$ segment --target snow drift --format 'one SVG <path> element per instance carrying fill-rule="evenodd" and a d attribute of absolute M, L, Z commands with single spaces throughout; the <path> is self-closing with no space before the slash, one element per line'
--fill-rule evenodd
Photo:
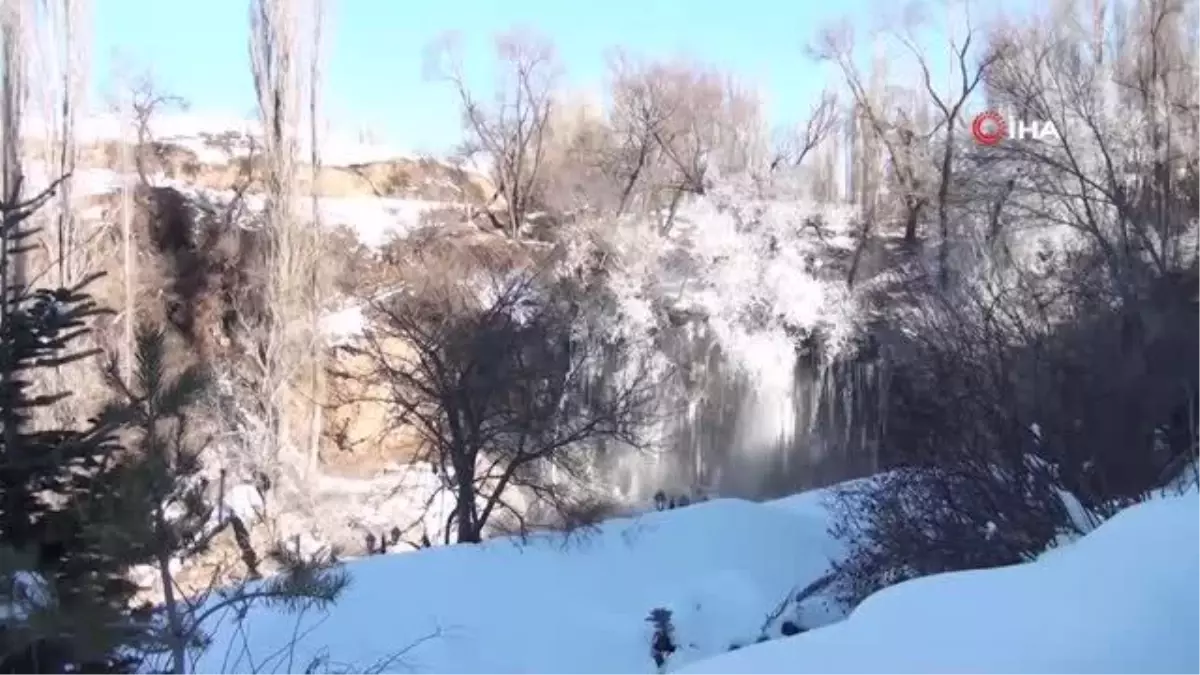
<path fill-rule="evenodd" d="M 1003 568 L 946 574 L 914 580 L 884 590 L 867 599 L 842 623 L 798 636 L 755 646 L 696 663 L 680 672 L 705 673 L 889 672 L 893 673 L 1038 672 L 1200 672 L 1200 535 L 1197 528 L 1200 502 L 1194 494 L 1157 499 L 1127 509 L 1075 543 L 1049 551 L 1035 562 Z"/>
<path fill-rule="evenodd" d="M 680 650 L 670 659 L 671 667 L 725 651 L 732 642 L 750 643 L 760 632 L 767 614 L 798 584 L 803 585 L 823 574 L 839 548 L 827 538 L 825 513 L 814 499 L 776 505 L 717 499 L 676 510 L 607 522 L 593 535 L 566 540 L 560 535 L 535 537 L 523 545 L 510 539 L 362 559 L 348 564 L 353 583 L 338 604 L 327 611 L 292 616 L 264 606 L 253 606 L 240 624 L 231 611 L 215 629 L 214 642 L 196 665 L 196 672 L 303 672 L 315 661 L 317 671 L 424 672 L 653 672 L 648 612 L 660 606 L 672 611 Z M 836 618 L 836 609 L 816 603 L 804 613 L 814 625 Z M 295 639 L 295 653 L 286 647 Z"/>

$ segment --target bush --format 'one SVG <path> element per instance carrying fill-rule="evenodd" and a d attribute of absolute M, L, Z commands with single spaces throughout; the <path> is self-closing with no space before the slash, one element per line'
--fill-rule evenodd
<path fill-rule="evenodd" d="M 1188 294 L 1169 290 L 1196 285 L 1194 271 L 1185 282 L 1167 277 L 1147 286 L 1136 306 L 1121 305 L 1083 279 L 1068 277 L 1069 299 L 1053 314 L 1030 289 L 986 280 L 954 295 L 929 293 L 906 304 L 914 309 L 885 340 L 891 369 L 885 474 L 837 489 L 831 502 L 835 517 L 831 532 L 849 543 L 853 554 L 837 568 L 836 595 L 851 606 L 886 585 L 928 574 L 1017 563 L 1035 557 L 1065 532 L 1078 532 L 1165 482 L 1171 471 L 1196 453 L 1195 396 L 1197 389 L 1197 312 Z"/>
<path fill-rule="evenodd" d="M 652 625 L 654 631 L 651 640 L 651 655 L 658 669 L 662 671 L 667 660 L 677 649 L 674 632 L 675 631 L 672 621 L 672 612 L 664 608 L 654 608 L 645 620 Z"/>
<path fill-rule="evenodd" d="M 1043 472 L 1031 471 L 1026 482 L 1002 475 L 990 478 L 931 467 L 899 469 L 835 489 L 832 507 L 834 522 L 830 534 L 845 541 L 854 553 L 835 566 L 834 597 L 851 607 L 880 589 L 912 578 L 944 572 L 1016 564 L 1045 549 L 1071 520 Z"/>

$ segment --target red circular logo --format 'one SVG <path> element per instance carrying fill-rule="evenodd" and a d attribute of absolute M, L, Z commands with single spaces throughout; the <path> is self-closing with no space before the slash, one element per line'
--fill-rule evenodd
<path fill-rule="evenodd" d="M 1007 124 L 1002 116 L 998 112 L 989 110 L 978 115 L 973 119 L 971 126 L 971 132 L 977 143 L 987 146 L 994 146 L 1007 136 L 1008 130 Z"/>

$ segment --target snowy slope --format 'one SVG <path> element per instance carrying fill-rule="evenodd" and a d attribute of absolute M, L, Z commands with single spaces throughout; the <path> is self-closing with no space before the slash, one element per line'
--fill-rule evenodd
<path fill-rule="evenodd" d="M 457 206 L 452 203 L 412 198 L 378 198 L 373 196 L 321 198 L 321 219 L 328 227 L 347 226 L 356 232 L 360 241 L 368 247 L 378 248 L 394 236 L 403 236 L 420 225 L 423 214 L 432 210 Z M 158 141 L 172 144 L 193 151 L 201 162 L 217 166 L 225 165 L 231 158 L 247 154 L 249 146 L 247 139 L 260 133 L 261 127 L 257 120 L 228 116 L 176 113 L 158 115 L 151 123 L 150 135 Z M 420 156 L 408 150 L 365 140 L 343 130 L 327 129 L 321 137 L 321 160 L 326 167 L 341 167 L 402 159 L 416 161 Z M 108 194 L 119 190 L 123 182 L 120 172 L 107 168 L 84 168 L 74 172 L 72 183 L 75 197 Z M 80 144 L 114 142 L 130 138 L 129 133 L 122 133 L 122 120 L 111 114 L 98 114 L 79 120 L 77 131 Z M 160 174 L 150 177 L 156 185 L 175 188 L 192 198 L 200 195 L 221 202 L 232 198 L 233 192 L 200 188 L 185 180 L 174 180 Z M 48 167 L 31 157 L 25 167 L 30 192 L 45 188 L 58 173 L 56 167 Z M 29 138 L 37 138 L 42 132 L 41 123 L 34 118 L 27 122 Z M 251 209 L 261 209 L 261 195 L 250 194 L 246 201 Z M 214 138 L 225 138 L 233 145 L 229 148 L 214 146 Z M 308 157 L 307 138 L 301 138 L 299 154 Z"/>
<path fill-rule="evenodd" d="M 206 138 L 230 135 L 253 136 L 261 133 L 261 122 L 250 116 L 239 116 L 224 114 L 176 112 L 164 112 L 155 116 L 150 123 L 150 136 L 159 141 L 172 143 L 195 151 L 202 160 L 223 163 L 229 159 L 224 152 L 218 151 L 207 142 Z M 321 132 L 321 146 L 322 160 L 327 166 L 341 166 L 416 157 L 411 150 L 376 141 L 371 141 L 345 129 L 325 124 Z M 129 124 L 113 113 L 100 113 L 81 118 L 76 123 L 77 140 L 82 143 L 113 141 L 131 137 L 131 132 L 125 126 Z M 24 121 L 27 135 L 31 138 L 45 137 L 45 121 L 31 116 Z M 298 141 L 300 154 L 307 157 L 309 140 L 306 134 L 301 133 Z"/>
<path fill-rule="evenodd" d="M 794 637 L 753 646 L 697 663 L 681 671 L 691 673 L 889 672 L 893 673 L 1032 672 L 1200 672 L 1200 535 L 1197 528 L 1200 502 L 1194 494 L 1158 499 L 1127 509 L 1074 544 L 1049 552 L 1036 562 L 1005 568 L 940 575 L 912 581 L 879 592 L 860 605 L 845 622 Z"/>
<path fill-rule="evenodd" d="M 561 536 L 531 541 L 523 546 L 508 540 L 362 559 L 348 564 L 353 581 L 342 600 L 326 614 L 284 615 L 262 606 L 251 609 L 244 623 L 249 650 L 230 615 L 216 631 L 215 642 L 198 663 L 196 672 L 286 672 L 289 668 L 286 646 L 297 635 L 301 636 L 289 669 L 301 673 L 314 657 L 326 653 L 331 660 L 317 670 L 341 666 L 359 672 L 372 669 L 415 642 L 419 643 L 377 672 L 654 672 L 649 649 L 651 629 L 645 618 L 657 606 L 672 610 L 681 650 L 671 658 L 671 668 L 724 651 L 732 642 L 749 643 L 758 635 L 768 613 L 797 585 L 803 586 L 822 574 L 839 550 L 827 537 L 825 516 L 815 495 L 805 500 L 763 505 L 737 500 L 715 500 L 672 511 L 610 521 L 588 540 L 564 542 Z M 836 611 L 817 604 L 804 613 L 816 625 L 837 618 Z"/>

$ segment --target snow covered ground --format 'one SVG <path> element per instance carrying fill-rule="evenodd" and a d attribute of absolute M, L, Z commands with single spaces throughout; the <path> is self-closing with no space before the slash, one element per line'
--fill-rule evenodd
<path fill-rule="evenodd" d="M 1200 535 L 1197 528 L 1200 502 L 1194 492 L 1183 496 L 1160 498 L 1127 509 L 1075 543 L 1049 551 L 1035 562 L 1004 568 L 947 574 L 915 580 L 886 589 L 867 599 L 844 622 L 812 632 L 732 652 L 681 670 L 688 673 L 887 672 L 891 673 L 1200 672 Z"/>
<path fill-rule="evenodd" d="M 317 670 L 345 667 L 359 673 L 390 660 L 380 672 L 654 672 L 649 646 L 652 629 L 645 619 L 654 607 L 671 609 L 681 649 L 670 659 L 673 668 L 726 650 L 731 643 L 749 644 L 760 634 L 767 615 L 790 593 L 821 575 L 840 550 L 826 535 L 826 517 L 815 494 L 803 499 L 761 504 L 737 500 L 715 500 L 672 511 L 610 521 L 598 532 L 581 540 L 547 536 L 521 544 L 508 540 L 362 559 L 349 564 L 353 581 L 342 600 L 326 614 L 284 615 L 265 607 L 253 607 L 244 621 L 248 650 L 231 614 L 216 631 L 215 642 L 198 663 L 196 672 L 287 672 L 302 672 L 312 660 L 325 653 L 331 660 Z M 816 625 L 838 618 L 837 610 L 817 602 L 805 608 L 803 621 Z M 294 656 L 283 648 L 299 635 Z"/>
<path fill-rule="evenodd" d="M 253 607 L 239 627 L 231 614 L 216 628 L 214 642 L 197 663 L 198 672 L 302 672 L 315 661 L 319 672 L 654 672 L 647 615 L 657 606 L 671 610 L 679 649 L 666 664 L 667 672 L 1197 672 L 1200 668 L 1200 507 L 1195 489 L 1183 496 L 1162 497 L 1128 509 L 1080 540 L 1053 550 L 1030 564 L 917 579 L 885 590 L 868 599 L 843 622 L 839 609 L 819 596 L 789 616 L 811 631 L 781 639 L 778 618 L 765 629 L 771 641 L 754 645 L 779 601 L 820 576 L 843 550 L 827 536 L 821 490 L 761 504 L 737 500 L 715 500 L 671 511 L 611 521 L 582 541 L 546 537 L 521 544 L 508 540 L 362 559 L 349 563 L 353 583 L 337 606 L 324 613 L 289 615 L 264 607 Z"/>

